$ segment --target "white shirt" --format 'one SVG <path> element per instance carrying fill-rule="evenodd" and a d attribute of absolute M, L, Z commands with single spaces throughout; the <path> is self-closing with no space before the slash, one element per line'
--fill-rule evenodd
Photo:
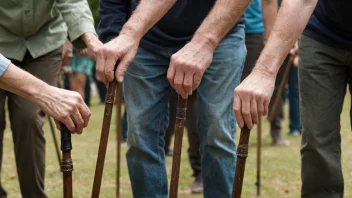
<path fill-rule="evenodd" d="M 11 62 L 11 61 L 6 58 L 0 53 L 0 77 L 2 76 L 7 69 Z"/>

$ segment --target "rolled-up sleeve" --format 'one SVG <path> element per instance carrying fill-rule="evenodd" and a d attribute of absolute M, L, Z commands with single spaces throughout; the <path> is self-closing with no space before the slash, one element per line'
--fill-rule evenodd
<path fill-rule="evenodd" d="M 90 32 L 92 33 L 96 33 L 94 25 L 94 19 L 93 19 L 91 11 L 87 2 L 87 0 L 57 0 L 57 6 L 68 28 L 68 34 L 71 41 L 73 41 L 79 38 L 82 34 Z"/>
<path fill-rule="evenodd" d="M 1 54 L 0 55 L 0 77 L 3 75 L 9 66 L 11 62 L 10 60 L 6 58 Z"/>
<path fill-rule="evenodd" d="M 99 9 L 99 16 L 100 20 L 98 28 L 99 36 L 100 40 L 104 43 L 108 42 L 118 36 L 118 35 L 126 21 L 129 14 L 128 15 L 129 9 L 129 3 L 125 0 L 100 0 Z"/>

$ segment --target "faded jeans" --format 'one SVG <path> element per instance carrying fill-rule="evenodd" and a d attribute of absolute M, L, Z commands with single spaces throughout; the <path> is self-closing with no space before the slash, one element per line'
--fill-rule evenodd
<path fill-rule="evenodd" d="M 136 57 L 127 70 L 124 80 L 124 94 L 128 124 L 128 133 L 127 142 L 129 147 L 126 156 L 134 198 L 167 198 L 168 192 L 168 186 L 165 162 L 164 143 L 164 137 L 168 122 L 168 101 L 171 87 L 166 77 L 170 60 L 172 53 L 157 54 L 144 48 L 139 47 Z M 203 74 L 202 80 L 197 90 L 198 127 L 200 135 L 200 151 L 202 159 L 202 175 L 204 183 L 204 197 L 209 198 L 219 197 L 224 198 L 230 198 L 234 179 L 236 156 L 236 144 L 234 138 L 236 127 L 236 120 L 232 109 L 233 101 L 233 90 L 239 83 L 246 54 L 243 27 L 240 30 L 225 37 L 219 44 L 215 50 L 212 63 Z"/>

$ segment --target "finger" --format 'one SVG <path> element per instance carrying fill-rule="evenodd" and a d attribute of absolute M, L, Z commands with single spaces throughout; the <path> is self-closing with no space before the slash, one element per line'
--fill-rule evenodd
<path fill-rule="evenodd" d="M 102 50 L 100 50 L 97 57 L 96 68 L 96 73 L 99 79 L 107 85 L 107 82 L 105 76 L 105 68 L 104 70 L 105 64 L 105 57 L 101 51 Z"/>
<path fill-rule="evenodd" d="M 116 60 L 110 56 L 106 58 L 105 63 L 105 78 L 107 81 L 108 82 L 112 82 L 114 80 L 115 68 L 115 67 L 117 60 Z"/>
<path fill-rule="evenodd" d="M 71 133 L 75 133 L 76 132 L 76 128 L 74 123 L 72 119 L 70 117 L 66 117 L 65 119 L 61 121 L 64 125 L 65 123 L 65 126 L 69 129 Z"/>
<path fill-rule="evenodd" d="M 175 78 L 174 80 L 174 84 L 176 92 L 182 96 L 182 98 L 186 99 L 188 95 L 187 95 L 186 91 L 183 86 L 184 77 L 184 73 L 176 70 Z"/>
<path fill-rule="evenodd" d="M 134 58 L 134 54 L 129 54 L 122 58 L 120 62 L 118 65 L 117 70 L 115 74 L 117 76 L 115 76 L 118 82 L 123 82 L 124 76 L 126 72 L 128 67 L 132 62 Z"/>
<path fill-rule="evenodd" d="M 84 122 L 84 128 L 88 126 L 89 120 L 91 116 L 91 112 L 88 107 L 84 102 L 83 99 L 80 105 L 78 105 L 78 110 Z"/>
<path fill-rule="evenodd" d="M 268 113 L 268 108 L 270 100 L 269 102 L 269 100 L 265 100 L 264 103 L 264 111 L 263 116 L 266 116 Z"/>
<path fill-rule="evenodd" d="M 244 99 L 242 101 L 242 114 L 245 122 L 248 128 L 250 129 L 254 126 L 253 125 L 250 109 L 251 109 L 251 100 L 247 99 L 248 100 Z"/>
<path fill-rule="evenodd" d="M 241 100 L 239 96 L 238 97 L 238 93 L 237 95 L 235 90 L 234 94 L 234 98 L 233 109 L 235 113 L 236 119 L 239 127 L 242 128 L 243 128 L 244 124 L 244 122 L 242 114 Z"/>
<path fill-rule="evenodd" d="M 167 74 L 167 78 L 172 87 L 175 89 L 174 79 L 175 77 L 176 71 L 174 65 L 175 64 L 170 63 L 169 68 Z"/>
<path fill-rule="evenodd" d="M 203 74 L 203 72 L 197 72 L 194 74 L 193 83 L 193 90 L 197 89 L 200 84 Z"/>
<path fill-rule="evenodd" d="M 250 109 L 251 113 L 251 116 L 254 124 L 258 124 L 259 122 L 258 114 L 257 105 L 257 101 L 255 100 L 251 100 L 251 108 L 250 106 L 251 110 Z"/>
<path fill-rule="evenodd" d="M 61 131 L 61 123 L 57 120 L 55 118 L 54 122 L 55 121 L 56 128 Z"/>
<path fill-rule="evenodd" d="M 186 92 L 187 95 L 192 95 L 193 89 L 192 90 L 194 79 L 193 81 L 194 75 L 194 73 L 193 72 L 189 72 L 185 74 L 184 82 L 183 83 L 183 87 Z"/>
<path fill-rule="evenodd" d="M 258 117 L 260 119 L 264 114 L 264 102 L 261 98 L 258 102 L 257 100 Z"/>
<path fill-rule="evenodd" d="M 81 134 L 83 130 L 84 126 L 84 122 L 83 118 L 82 118 L 80 113 L 79 112 L 77 108 L 76 110 L 73 114 L 72 117 L 76 126 L 76 128 L 75 132 L 78 132 L 76 133 Z"/>

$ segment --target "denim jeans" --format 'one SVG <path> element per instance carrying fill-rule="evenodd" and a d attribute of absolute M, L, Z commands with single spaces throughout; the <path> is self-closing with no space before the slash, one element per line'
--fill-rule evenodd
<path fill-rule="evenodd" d="M 140 47 L 133 62 L 129 66 L 124 79 L 124 94 L 128 124 L 128 133 L 127 142 L 129 147 L 126 156 L 134 198 L 167 198 L 168 192 L 168 186 L 165 162 L 164 143 L 164 137 L 168 122 L 168 101 L 171 88 L 166 76 L 172 53 L 166 54 L 157 54 Z M 224 198 L 231 197 L 236 158 L 236 144 L 234 138 L 236 123 L 232 108 L 233 102 L 233 90 L 239 83 L 246 54 L 244 39 L 244 29 L 240 30 L 225 37 L 219 44 L 215 51 L 212 63 L 204 73 L 201 83 L 197 90 L 198 126 L 201 140 L 200 151 L 202 158 L 202 175 L 204 183 L 204 196 L 210 198 L 219 197 Z"/>
<path fill-rule="evenodd" d="M 295 131 L 300 131 L 300 118 L 299 101 L 299 97 L 298 78 L 298 68 L 296 67 L 292 67 L 289 73 L 288 80 L 288 86 L 289 112 L 290 123 L 289 125 L 290 133 L 291 133 Z"/>

